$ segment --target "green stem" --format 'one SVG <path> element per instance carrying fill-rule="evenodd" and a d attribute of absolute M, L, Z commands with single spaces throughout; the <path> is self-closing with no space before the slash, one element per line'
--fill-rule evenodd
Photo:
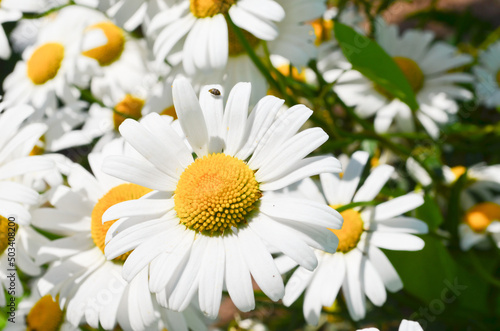
<path fill-rule="evenodd" d="M 229 28 L 233 30 L 238 40 L 242 45 L 252 61 L 257 68 L 266 79 L 272 87 L 281 92 L 284 97 L 287 104 L 291 105 L 295 104 L 293 99 L 288 96 L 286 92 L 281 90 L 281 85 L 273 78 L 268 69 L 257 55 L 254 50 L 248 42 L 242 32 L 240 28 L 236 26 L 228 14 L 226 14 L 225 18 L 229 25 Z"/>

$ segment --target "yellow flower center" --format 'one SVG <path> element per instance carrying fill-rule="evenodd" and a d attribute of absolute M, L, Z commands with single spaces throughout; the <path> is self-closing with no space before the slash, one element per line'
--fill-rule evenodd
<path fill-rule="evenodd" d="M 42 155 L 44 153 L 45 149 L 45 135 L 42 135 L 33 148 L 29 155 L 32 156 L 38 155 Z"/>
<path fill-rule="evenodd" d="M 100 248 L 104 254 L 106 232 L 116 220 L 109 221 L 103 224 L 102 221 L 102 216 L 107 209 L 114 205 L 125 201 L 137 199 L 152 191 L 152 190 L 136 184 L 122 184 L 113 188 L 104 195 L 95 205 L 91 215 L 91 235 L 96 246 Z M 132 251 L 130 251 L 112 260 L 117 261 L 124 262 Z"/>
<path fill-rule="evenodd" d="M 492 202 L 484 202 L 476 205 L 469 209 L 466 214 L 464 218 L 464 222 L 469 225 L 472 230 L 478 233 L 484 232 L 489 225 L 495 220 L 500 220 L 500 205 Z"/>
<path fill-rule="evenodd" d="M 230 7 L 236 3 L 236 0 L 190 0 L 190 11 L 195 17 L 200 18 L 212 17 L 218 14 L 225 14 L 229 12 Z"/>
<path fill-rule="evenodd" d="M 496 74 L 496 81 L 499 87 L 500 85 L 500 69 Z"/>
<path fill-rule="evenodd" d="M 63 313 L 59 307 L 58 300 L 54 300 L 50 294 L 43 297 L 37 301 L 28 314 L 26 318 L 27 331 L 38 331 L 42 330 L 47 331 L 54 331 L 59 330 L 61 324 L 63 320 Z"/>
<path fill-rule="evenodd" d="M 64 46 L 58 43 L 46 43 L 36 49 L 27 62 L 27 75 L 35 85 L 41 85 L 54 78 L 57 74 L 63 60 L 65 51 Z"/>
<path fill-rule="evenodd" d="M 229 50 L 228 52 L 229 56 L 233 56 L 234 57 L 246 53 L 244 46 L 240 42 L 233 29 L 228 25 L 228 46 Z M 243 29 L 241 29 L 246 40 L 253 49 L 257 48 L 261 40 L 259 39 L 249 32 Z"/>
<path fill-rule="evenodd" d="M 259 189 L 259 185 L 255 178 L 254 172 L 242 161 L 234 157 L 220 153 L 221 154 L 212 154 L 198 159 L 186 168 L 182 174 L 176 188 L 174 198 L 176 211 L 180 221 L 192 230 L 211 234 L 218 233 L 223 234 L 225 230 L 247 223 L 246 219 L 248 214 L 256 208 L 256 202 L 262 195 Z"/>
<path fill-rule="evenodd" d="M 175 121 L 178 118 L 176 112 L 175 108 L 172 104 L 172 106 L 166 108 L 159 114 L 162 115 L 167 115 L 173 117 Z"/>
<path fill-rule="evenodd" d="M 466 167 L 462 166 L 456 166 L 451 168 L 452 173 L 455 175 L 456 179 L 457 179 L 461 176 L 466 172 Z"/>
<path fill-rule="evenodd" d="M 94 59 L 98 61 L 101 66 L 106 66 L 111 64 L 120 58 L 125 46 L 125 37 L 123 32 L 120 28 L 113 24 L 109 22 L 103 22 L 93 25 L 88 28 L 89 30 L 98 29 L 102 30 L 107 39 L 107 43 L 81 53 L 86 56 Z"/>
<path fill-rule="evenodd" d="M 142 115 L 141 111 L 143 107 L 145 102 L 143 99 L 137 98 L 129 94 L 127 94 L 123 100 L 118 103 L 115 107 L 116 112 L 113 113 L 113 120 L 115 129 L 118 130 L 119 127 L 126 118 L 119 114 L 122 114 L 137 120 L 140 119 Z"/>
<path fill-rule="evenodd" d="M 18 225 L 13 222 L 11 222 L 6 218 L 0 215 L 0 255 L 2 255 L 9 245 L 9 229 L 11 234 L 12 232 L 12 228 L 14 228 L 14 233 L 10 236 L 15 235 L 16 231 L 17 233 Z M 11 223 L 10 225 L 9 227 L 9 223 Z"/>
<path fill-rule="evenodd" d="M 417 63 L 413 60 L 409 58 L 403 57 L 394 57 L 393 59 L 398 66 L 401 70 L 408 81 L 414 93 L 416 93 L 420 91 L 424 84 L 425 77 L 422 71 Z M 393 99 L 394 97 L 391 92 L 378 85 L 375 85 L 375 89 L 380 93 L 390 99 Z"/>
<path fill-rule="evenodd" d="M 333 20 L 325 20 L 322 18 L 318 18 L 310 23 L 313 27 L 316 38 L 315 42 L 316 46 L 318 46 L 322 43 L 331 39 L 332 37 L 333 26 L 334 24 Z"/>
<path fill-rule="evenodd" d="M 358 243 L 363 232 L 363 222 L 359 212 L 352 209 L 349 209 L 342 212 L 341 213 L 344 221 L 341 230 L 330 229 L 333 233 L 337 235 L 339 242 L 337 249 L 337 252 L 347 253 L 348 252 L 357 246 Z"/>

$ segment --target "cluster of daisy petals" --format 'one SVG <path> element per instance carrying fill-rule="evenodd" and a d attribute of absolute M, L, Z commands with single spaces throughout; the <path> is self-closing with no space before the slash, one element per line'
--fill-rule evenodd
<path fill-rule="evenodd" d="M 323 309 L 342 299 L 352 320 L 362 320 L 372 305 L 383 306 L 389 293 L 403 289 L 403 282 L 383 250 L 420 251 L 426 242 L 416 235 L 429 232 L 427 223 L 408 214 L 425 202 L 420 191 L 394 196 L 380 193 L 388 182 L 400 176 L 394 167 L 355 146 L 337 158 L 322 152 L 333 139 L 310 121 L 314 108 L 300 104 L 288 105 L 276 95 L 250 55 L 267 58 L 276 69 L 306 84 L 316 85 L 318 78 L 332 84 L 334 92 L 361 118 L 373 118 L 376 133 L 417 131 L 416 122 L 433 138 L 439 137 L 441 127 L 456 120 L 457 100 L 469 100 L 474 95 L 460 83 L 475 83 L 485 105 L 500 105 L 498 43 L 482 54 L 474 76 L 459 70 L 474 60 L 426 32 L 411 30 L 400 36 L 397 28 L 377 20 L 376 41 L 394 60 L 410 83 L 420 106 L 417 112 L 352 68 L 331 36 L 331 18 L 336 12 L 321 0 L 167 0 L 47 1 L 3 0 L 0 4 L 0 21 L 18 21 L 8 40 L 0 28 L 0 58 L 9 59 L 13 53 L 22 55 L 4 81 L 0 110 L 0 307 L 16 304 L 16 322 L 6 321 L 6 330 L 74 330 L 94 328 L 108 330 L 209 330 L 217 321 L 222 301 L 230 299 L 236 308 L 244 313 L 256 309 L 256 291 L 287 307 L 295 303 L 304 292 L 302 307 L 307 324 L 318 325 Z M 484 196 L 492 185 L 500 185 L 499 168 L 480 165 L 468 171 L 471 184 L 461 197 L 467 213 L 459 229 L 464 250 L 486 242 L 490 233 L 500 243 L 500 196 Z M 432 181 L 416 161 L 407 159 L 408 172 L 424 187 Z M 448 183 L 453 183 L 465 170 L 445 168 Z M 419 323 L 403 320 L 400 330 L 422 330 Z M 311 59 L 317 62 L 317 73 L 305 68 Z M 342 18 L 359 29 L 357 18 Z M 474 197 L 482 194 L 483 201 L 478 204 Z"/>

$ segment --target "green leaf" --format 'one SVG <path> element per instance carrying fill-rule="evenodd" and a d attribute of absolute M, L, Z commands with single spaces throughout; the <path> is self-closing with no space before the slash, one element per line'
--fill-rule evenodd
<path fill-rule="evenodd" d="M 421 220 L 427 223 L 430 232 L 434 231 L 442 224 L 444 220 L 438 205 L 433 198 L 426 194 L 424 197 L 424 204 L 420 206 L 420 207 L 416 209 L 416 217 Z"/>
<path fill-rule="evenodd" d="M 458 310 L 466 311 L 470 314 L 480 312 L 486 312 L 487 308 L 488 284 L 478 280 L 477 275 L 458 263 L 447 250 L 441 240 L 431 235 L 423 235 L 419 236 L 425 241 L 425 247 L 420 251 L 412 252 L 383 250 L 386 254 L 402 279 L 404 286 L 404 290 L 420 300 L 427 306 L 432 305 L 436 301 L 448 300 L 449 303 L 444 302 L 448 314 Z M 459 284 L 456 295 L 456 300 L 451 300 L 453 294 L 450 289 L 455 284 Z"/>
<path fill-rule="evenodd" d="M 360 72 L 366 77 L 408 105 L 413 110 L 419 109 L 419 107 L 412 89 L 408 81 L 401 70 L 391 57 L 375 42 L 360 34 L 350 27 L 339 22 L 335 22 L 334 29 L 336 38 L 344 54 L 352 65 L 354 69 Z"/>

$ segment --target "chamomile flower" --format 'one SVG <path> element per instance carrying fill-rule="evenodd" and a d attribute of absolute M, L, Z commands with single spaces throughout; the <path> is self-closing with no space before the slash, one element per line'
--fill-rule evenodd
<path fill-rule="evenodd" d="M 318 0 L 311 1 L 299 0 L 286 1 L 282 0 L 275 0 L 284 10 L 285 16 L 277 25 L 279 33 L 274 40 L 264 41 L 247 31 L 243 31 L 247 41 L 254 51 L 261 56 L 265 56 L 262 44 L 267 43 L 272 63 L 286 75 L 288 67 L 283 67 L 284 63 L 290 64 L 296 68 L 297 76 L 311 76 L 311 72 L 303 73 L 309 60 L 317 56 L 317 48 L 314 43 L 315 38 L 313 26 L 307 23 L 322 15 L 326 8 L 324 1 Z M 229 28 L 228 33 L 228 46 L 229 50 L 227 64 L 224 69 L 195 76 L 193 79 L 195 84 L 199 83 L 206 84 L 216 82 L 221 84 L 225 93 L 238 82 L 243 81 L 251 82 L 254 90 L 251 101 L 253 105 L 268 92 L 269 86 L 265 78 L 255 65 L 238 39 L 233 29 Z"/>
<path fill-rule="evenodd" d="M 398 331 L 423 331 L 423 329 L 418 322 L 406 320 L 403 319 L 398 329 Z M 358 331 L 379 331 L 379 329 L 375 328 L 371 327 L 373 328 L 365 328 L 357 330 Z"/>
<path fill-rule="evenodd" d="M 489 107 L 496 107 L 500 105 L 500 42 L 496 42 L 491 45 L 484 51 L 480 52 L 477 65 L 473 67 L 473 71 L 476 77 L 475 87 L 477 96 L 478 96 L 480 102 Z"/>
<path fill-rule="evenodd" d="M 193 309 L 185 314 L 173 312 L 163 312 L 153 299 L 147 287 L 147 269 L 143 270 L 128 283 L 121 276 L 124 261 L 129 257 L 129 252 L 111 260 L 106 260 L 104 253 L 104 239 L 112 221 L 103 225 L 101 216 L 108 207 L 120 202 L 138 198 L 149 193 L 150 189 L 110 177 L 100 171 L 103 157 L 110 154 L 126 154 L 126 146 L 120 141 L 112 141 L 102 153 L 90 153 L 89 160 L 94 176 L 75 163 L 71 169 L 68 176 L 69 186 L 60 186 L 51 191 L 49 202 L 53 207 L 39 208 L 33 211 L 33 224 L 40 228 L 63 237 L 41 246 L 36 262 L 42 264 L 50 262 L 48 270 L 38 281 L 37 287 L 42 297 L 48 294 L 58 298 L 60 308 L 65 310 L 67 320 L 75 327 L 84 322 L 95 328 L 101 325 L 104 329 L 112 330 L 118 323 L 123 330 L 142 330 L 155 324 L 162 318 L 167 318 L 162 322 L 173 330 L 188 330 L 184 325 L 195 326 L 194 330 L 206 330 L 205 325 Z"/>
<path fill-rule="evenodd" d="M 492 238 L 494 243 L 500 248 L 500 195 L 497 195 L 496 198 L 491 201 L 484 201 L 476 204 L 466 210 L 461 223 L 458 228 L 460 237 L 460 245 L 463 250 L 469 250 L 472 246 L 485 247 L 490 247 L 488 236 Z"/>
<path fill-rule="evenodd" d="M 116 177 L 156 190 L 147 197 L 116 205 L 107 210 L 103 216 L 104 222 L 120 218 L 108 231 L 105 252 L 107 257 L 112 259 L 134 248 L 124 265 L 123 276 L 128 281 L 149 265 L 149 289 L 156 294 L 160 305 L 178 311 L 184 310 L 193 297 L 197 295 L 201 310 L 208 316 L 217 316 L 224 284 L 235 305 L 242 311 L 250 311 L 255 305 L 251 277 L 255 280 L 264 293 L 274 301 L 281 299 L 284 294 L 283 282 L 267 245 L 273 246 L 307 269 L 312 271 L 318 263 L 312 247 L 333 252 L 337 244 L 337 237 L 325 228 L 340 228 L 342 222 L 339 213 L 328 207 L 301 199 L 274 198 L 267 195 L 270 191 L 280 189 L 303 178 L 326 171 L 340 171 L 339 161 L 330 156 L 305 157 L 327 140 L 327 135 L 319 127 L 297 132 L 313 112 L 301 104 L 277 115 L 284 101 L 271 96 L 264 97 L 248 116 L 251 84 L 241 82 L 232 89 L 224 111 L 222 95 L 203 89 L 198 100 L 191 85 L 184 79 L 176 79 L 173 84 L 173 99 L 179 122 L 196 157 L 170 125 L 157 114 L 149 114 L 139 123 L 127 118 L 119 128 L 124 139 L 149 161 L 141 162 L 125 157 L 107 157 L 102 170 Z"/>
<path fill-rule="evenodd" d="M 402 36 L 398 36 L 398 28 L 392 25 L 388 25 L 381 19 L 377 19 L 376 40 L 383 49 L 392 57 L 407 79 L 416 96 L 419 108 L 414 115 L 433 139 L 439 136 L 440 126 L 453 122 L 458 109 L 455 99 L 466 100 L 472 98 L 472 93 L 466 89 L 455 84 L 472 82 L 472 76 L 462 72 L 448 72 L 471 62 L 473 58 L 466 54 L 458 54 L 456 48 L 443 42 L 433 42 L 434 36 L 432 32 L 424 32 L 413 30 L 406 31 Z M 333 89 L 348 106 L 353 106 L 358 115 L 364 118 L 375 116 L 374 124 L 377 132 L 387 132 L 394 121 L 400 131 L 415 131 L 412 112 L 409 107 L 387 91 L 373 83 L 356 70 L 350 70 L 342 75 Z M 330 75 L 329 70 L 338 68 L 338 63 L 331 63 L 325 67 L 325 76 Z"/>
<path fill-rule="evenodd" d="M 121 99 L 127 94 L 137 95 L 144 97 L 151 84 L 156 81 L 156 77 L 149 70 L 146 63 L 147 51 L 144 40 L 134 38 L 99 11 L 89 8 L 72 6 L 77 8 L 81 16 L 80 20 L 85 27 L 82 33 L 82 41 L 80 47 L 80 56 L 78 60 L 78 70 L 80 74 L 90 81 L 91 92 L 96 97 L 101 100 L 108 106 L 114 106 L 117 100 Z"/>
<path fill-rule="evenodd" d="M 404 286 L 396 271 L 380 248 L 392 250 L 404 250 L 413 251 L 422 249 L 424 245 L 423 240 L 411 234 L 426 233 L 428 229 L 425 223 L 414 218 L 401 215 L 421 205 L 423 201 L 422 196 L 412 193 L 404 195 L 371 207 L 348 209 L 341 212 L 344 220 L 342 229 L 333 231 L 339 239 L 339 244 L 336 252 L 332 254 L 317 250 L 318 268 L 312 271 L 299 266 L 295 271 L 287 283 L 283 303 L 287 306 L 291 305 L 305 291 L 303 310 L 307 322 L 314 325 L 318 323 L 322 306 L 332 306 L 341 288 L 350 316 L 355 320 L 361 320 L 366 314 L 366 296 L 375 306 L 382 306 L 386 300 L 386 289 L 392 292 L 400 290 Z M 309 198 L 333 209 L 354 202 L 369 202 L 374 200 L 393 172 L 394 168 L 388 165 L 381 165 L 373 169 L 361 187 L 357 189 L 364 168 L 368 160 L 368 153 L 358 151 L 353 154 L 342 176 L 326 173 L 320 175 L 322 191 L 312 180 L 305 180 L 287 193 Z M 277 257 L 281 272 L 285 272 L 298 265 L 286 256 Z"/>
<path fill-rule="evenodd" d="M 33 289 L 29 297 L 25 297 L 19 304 L 16 311 L 16 323 L 8 323 L 4 330 L 9 331 L 41 330 L 48 331 L 76 331 L 80 329 L 72 325 L 65 320 L 64 314 L 57 303 L 58 299 L 48 295 L 41 297 L 36 288 L 36 282 L 34 282 Z"/>
<path fill-rule="evenodd" d="M 80 91 L 71 85 L 80 82 L 75 72 L 76 59 L 79 53 L 79 47 L 80 33 L 84 30 L 78 12 L 72 6 L 59 11 L 55 19 L 40 28 L 36 42 L 25 49 L 23 53 L 23 60 L 18 62 L 13 72 L 5 79 L 3 87 L 5 91 L 4 100 L 5 105 L 9 106 L 28 103 L 32 105 L 40 112 L 54 111 L 58 104 L 58 99 L 68 105 L 76 104 Z"/>
<path fill-rule="evenodd" d="M 183 0 L 172 3 L 154 17 L 148 28 L 148 34 L 155 38 L 153 50 L 158 60 L 162 61 L 177 52 L 182 51 L 182 63 L 185 71 L 190 76 L 199 71 L 211 72 L 215 69 L 223 69 L 226 65 L 229 53 L 231 53 L 229 42 L 231 38 L 225 16 L 228 15 L 237 26 L 244 30 L 256 40 L 273 40 L 279 35 L 279 30 L 276 24 L 285 17 L 285 12 L 278 2 L 274 0 L 213 0 L 193 1 Z"/>
<path fill-rule="evenodd" d="M 0 283 L 0 306 L 6 305 L 4 288 L 9 289 L 9 293 L 17 297 L 23 295 L 23 289 L 17 274 L 14 279 L 8 278 L 18 268 L 30 276 L 38 275 L 41 270 L 33 261 L 34 256 L 38 249 L 46 240 L 43 236 L 39 234 L 30 226 L 31 216 L 29 209 L 41 202 L 39 193 L 25 183 L 25 176 L 31 172 L 48 171 L 54 167 L 53 161 L 41 156 L 29 156 L 30 152 L 34 148 L 35 144 L 47 128 L 42 124 L 33 124 L 22 126 L 23 121 L 35 111 L 30 106 L 18 106 L 6 110 L 0 116 L 0 130 L 2 134 L 0 138 Z M 15 282 L 15 286 L 11 286 L 11 281 Z"/>

